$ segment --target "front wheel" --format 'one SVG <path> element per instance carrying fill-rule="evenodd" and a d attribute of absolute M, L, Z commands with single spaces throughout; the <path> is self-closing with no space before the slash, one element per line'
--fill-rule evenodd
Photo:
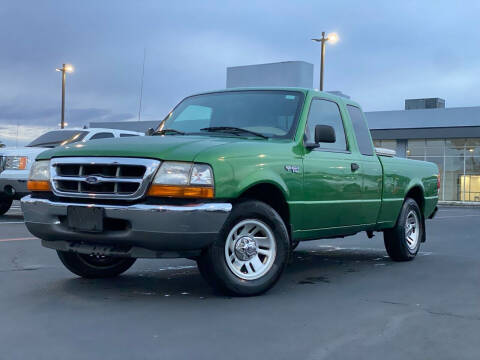
<path fill-rule="evenodd" d="M 13 200 L 12 198 L 8 198 L 0 196 L 0 216 L 3 215 L 8 212 L 12 204 Z"/>
<path fill-rule="evenodd" d="M 86 278 L 105 278 L 117 276 L 129 269 L 134 263 L 136 259 L 132 258 L 126 258 L 103 256 L 79 254 L 79 253 L 60 251 L 56 251 L 61 261 L 68 270 L 77 275 Z"/>
<path fill-rule="evenodd" d="M 407 198 L 404 203 L 396 225 L 394 228 L 384 231 L 384 241 L 386 250 L 391 259 L 395 261 L 408 261 L 414 259 L 419 250 L 420 244 L 424 238 L 425 234 L 424 224 L 421 211 L 416 201 L 410 198 Z"/>
<path fill-rule="evenodd" d="M 278 280 L 284 269 L 288 259 L 290 248 L 288 232 L 282 219 L 276 211 L 268 205 L 262 202 L 251 200 L 236 204 L 221 231 L 216 241 L 207 249 L 203 253 L 198 260 L 198 265 L 201 273 L 211 285 L 223 292 L 239 296 L 249 296 L 258 295 L 270 289 Z"/>

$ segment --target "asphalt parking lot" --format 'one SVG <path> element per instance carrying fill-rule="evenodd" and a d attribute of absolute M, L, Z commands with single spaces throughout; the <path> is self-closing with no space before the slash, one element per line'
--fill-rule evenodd
<path fill-rule="evenodd" d="M 41 247 L 38 239 L 33 239 L 23 224 L 20 210 L 14 207 L 0 222 L 0 359 L 316 359 L 480 359 L 480 305 L 480 208 L 441 208 L 436 218 L 427 223 L 428 238 L 416 259 L 409 263 L 394 263 L 386 257 L 381 233 L 370 240 L 363 234 L 344 239 L 308 242 L 300 245 L 292 262 L 278 285 L 265 295 L 252 298 L 230 298 L 214 293 L 199 275 L 194 262 L 187 260 L 140 260 L 124 275 L 112 280 L 87 280 L 76 277 L 63 268 L 53 251 Z"/>

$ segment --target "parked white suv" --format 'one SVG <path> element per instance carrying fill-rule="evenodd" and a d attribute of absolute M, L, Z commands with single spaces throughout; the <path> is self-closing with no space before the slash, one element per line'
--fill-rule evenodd
<path fill-rule="evenodd" d="M 27 182 L 30 168 L 37 156 L 48 148 L 79 142 L 85 142 L 97 139 L 113 138 L 135 136 L 143 136 L 143 133 L 130 131 L 101 128 L 91 128 L 87 129 L 72 129 L 56 130 L 45 133 L 33 141 L 25 147 L 6 147 L 0 148 L 0 215 L 4 214 L 9 210 L 13 200 L 17 200 L 29 193 L 27 189 Z"/>

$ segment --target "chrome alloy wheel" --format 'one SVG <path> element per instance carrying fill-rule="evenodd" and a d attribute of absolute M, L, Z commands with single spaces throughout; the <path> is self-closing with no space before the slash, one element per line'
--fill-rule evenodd
<path fill-rule="evenodd" d="M 420 223 L 417 215 L 415 211 L 410 211 L 408 214 L 406 219 L 405 236 L 408 248 L 414 252 L 417 247 L 420 236 Z"/>
<path fill-rule="evenodd" d="M 254 280 L 259 278 L 266 274 L 271 268 L 275 260 L 276 254 L 276 242 L 272 231 L 268 225 L 260 221 L 252 219 L 248 219 L 240 222 L 234 226 L 228 235 L 225 245 L 225 256 L 226 262 L 230 270 L 239 278 L 245 280 Z"/>

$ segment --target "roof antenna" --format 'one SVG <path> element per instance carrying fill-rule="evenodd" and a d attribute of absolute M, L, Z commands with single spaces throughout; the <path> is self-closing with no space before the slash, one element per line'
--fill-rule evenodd
<path fill-rule="evenodd" d="M 146 57 L 146 48 L 144 48 L 144 53 L 142 71 L 141 81 L 140 94 L 139 104 L 138 115 L 138 121 L 142 120 L 141 119 L 141 111 L 142 105 L 143 91 L 144 77 L 144 73 Z"/>

